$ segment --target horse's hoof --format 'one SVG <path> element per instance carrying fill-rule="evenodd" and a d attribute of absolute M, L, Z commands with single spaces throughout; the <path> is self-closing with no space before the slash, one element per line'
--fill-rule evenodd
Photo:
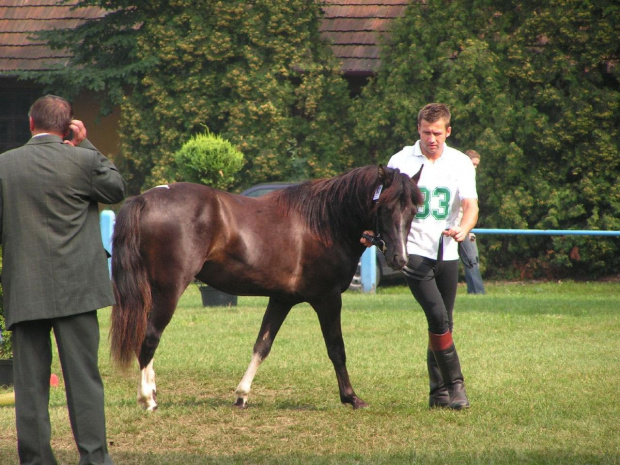
<path fill-rule="evenodd" d="M 143 410 L 150 412 L 157 410 L 158 406 L 159 405 L 155 402 L 151 400 L 141 400 L 137 403 L 142 407 Z"/>
<path fill-rule="evenodd" d="M 368 407 L 368 404 L 362 400 L 358 398 L 355 398 L 352 403 L 352 406 L 354 410 Z"/>
<path fill-rule="evenodd" d="M 248 408 L 248 404 L 247 399 L 243 398 L 244 397 L 239 397 L 233 405 L 239 409 L 246 409 Z"/>
<path fill-rule="evenodd" d="M 158 406 L 158 405 L 154 399 L 155 398 L 151 398 L 149 399 L 139 399 L 138 404 L 145 410 L 149 412 L 151 412 L 157 410 Z"/>
<path fill-rule="evenodd" d="M 145 410 L 150 412 L 157 409 L 158 405 L 156 401 L 157 393 L 154 388 L 151 392 L 151 396 L 145 396 L 139 395 L 137 400 L 139 405 Z"/>

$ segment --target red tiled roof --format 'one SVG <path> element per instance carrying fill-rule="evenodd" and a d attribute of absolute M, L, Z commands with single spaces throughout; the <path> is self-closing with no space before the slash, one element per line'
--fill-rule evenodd
<path fill-rule="evenodd" d="M 320 29 L 323 37 L 332 43 L 332 47 L 335 55 L 341 61 L 343 73 L 350 75 L 370 75 L 377 71 L 380 64 L 380 49 L 379 44 L 381 35 L 388 33 L 392 21 L 403 14 L 405 9 L 412 0 L 326 0 L 324 8 L 325 16 L 321 24 Z"/>
<path fill-rule="evenodd" d="M 59 5 L 57 0 L 3 0 L 0 6 L 0 75 L 5 75 L 18 70 L 40 70 L 47 69 L 54 64 L 66 64 L 68 56 L 67 52 L 57 50 L 53 51 L 42 42 L 31 40 L 31 35 L 33 31 L 76 27 L 85 21 L 102 16 L 105 12 L 97 7 L 90 7 L 74 10 L 70 9 L 74 3 Z"/>
<path fill-rule="evenodd" d="M 31 40 L 31 35 L 33 31 L 76 27 L 86 21 L 103 16 L 105 11 L 95 7 L 72 9 L 77 0 L 68 4 L 59 5 L 58 0 L 2 0 L 0 7 L 0 76 L 9 75 L 16 70 L 40 70 L 47 69 L 54 64 L 67 64 L 68 53 L 64 51 L 52 51 L 44 43 Z M 379 37 L 388 31 L 391 21 L 403 13 L 410 0 L 325 0 L 324 12 L 325 17 L 320 26 L 322 35 L 332 44 L 334 53 L 341 62 L 344 73 L 351 75 L 370 75 L 379 68 Z"/>

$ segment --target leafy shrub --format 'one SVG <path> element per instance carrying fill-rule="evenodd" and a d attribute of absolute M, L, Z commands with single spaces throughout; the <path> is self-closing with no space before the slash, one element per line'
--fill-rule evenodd
<path fill-rule="evenodd" d="M 174 155 L 173 172 L 171 174 L 176 180 L 203 184 L 220 189 L 226 189 L 233 185 L 235 180 L 234 176 L 244 165 L 244 155 L 239 151 L 227 140 L 207 132 L 194 136 L 187 142 Z"/>
<path fill-rule="evenodd" d="M 0 288 L 0 359 L 9 359 L 13 357 L 12 345 L 11 332 L 5 330 L 5 324 L 3 302 L 3 293 L 1 285 Z"/>

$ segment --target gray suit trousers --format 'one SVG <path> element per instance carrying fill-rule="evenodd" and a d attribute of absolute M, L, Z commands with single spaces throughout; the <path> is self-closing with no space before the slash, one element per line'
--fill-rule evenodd
<path fill-rule="evenodd" d="M 107 450 L 103 386 L 98 367 L 99 328 L 96 311 L 61 318 L 20 322 L 14 326 L 14 384 L 16 400 L 16 418 L 18 437 L 18 451 L 21 464 L 56 464 L 50 443 L 51 431 L 49 412 L 49 403 L 52 348 L 50 333 L 53 328 L 59 355 L 66 391 L 67 404 L 71 425 L 80 456 L 79 464 L 113 464 Z"/>

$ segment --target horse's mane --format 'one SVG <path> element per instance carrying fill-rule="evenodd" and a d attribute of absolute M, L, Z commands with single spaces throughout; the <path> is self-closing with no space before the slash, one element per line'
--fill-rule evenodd
<path fill-rule="evenodd" d="M 302 217 L 306 220 L 309 227 L 319 238 L 327 243 L 353 237 L 357 238 L 360 233 L 360 228 L 368 228 L 373 226 L 369 222 L 376 209 L 382 204 L 402 195 L 404 189 L 411 189 L 412 184 L 403 182 L 401 176 L 393 176 L 392 186 L 383 190 L 378 202 L 371 205 L 373 195 L 378 186 L 383 183 L 379 176 L 379 167 L 371 165 L 354 169 L 332 178 L 310 181 L 278 191 L 278 199 L 287 211 L 293 210 L 300 213 Z M 411 191 L 404 194 L 411 197 Z"/>

